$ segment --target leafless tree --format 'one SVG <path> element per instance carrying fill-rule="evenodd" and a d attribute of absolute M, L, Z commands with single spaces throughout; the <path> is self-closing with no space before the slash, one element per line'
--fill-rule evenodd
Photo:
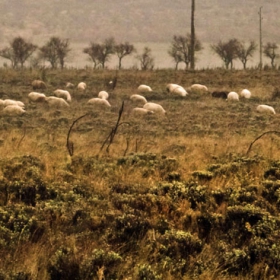
<path fill-rule="evenodd" d="M 175 35 L 173 36 L 173 40 L 172 40 L 170 49 L 168 50 L 168 54 L 173 58 L 176 64 L 175 68 L 177 69 L 179 63 L 181 62 L 185 63 L 185 68 L 188 69 L 191 61 L 191 54 L 190 50 L 191 46 L 191 35 L 187 33 L 187 36 Z M 202 46 L 201 42 L 197 39 L 195 37 L 194 52 L 197 52 L 201 50 L 202 50 Z"/>
<path fill-rule="evenodd" d="M 242 62 L 244 70 L 245 68 L 246 70 L 246 64 L 250 57 L 252 57 L 257 48 L 257 44 L 253 41 L 252 40 L 247 48 L 245 45 L 245 43 L 241 43 L 240 41 L 238 48 L 237 49 L 237 55 L 238 59 Z"/>
<path fill-rule="evenodd" d="M 23 67 L 25 62 L 34 52 L 37 48 L 37 46 L 31 43 L 26 42 L 23 38 L 19 36 L 13 39 L 9 47 L 5 47 L 4 49 L 0 50 L 0 56 L 2 57 L 10 60 L 12 64 L 12 67 L 15 68 L 20 64 L 21 67 Z"/>
<path fill-rule="evenodd" d="M 65 58 L 66 58 L 68 54 L 71 50 L 69 47 L 69 39 L 61 39 L 57 38 L 57 52 L 58 58 L 60 65 L 61 69 L 65 68 L 64 67 L 65 62 Z"/>
<path fill-rule="evenodd" d="M 211 45 L 212 50 L 222 59 L 225 64 L 226 69 L 230 68 L 229 67 L 229 65 L 232 70 L 233 66 L 233 60 L 237 58 L 238 58 L 237 51 L 240 44 L 238 40 L 236 39 L 231 39 L 227 42 L 223 42 L 221 41 L 216 45 Z"/>
<path fill-rule="evenodd" d="M 277 48 L 278 50 L 278 45 L 275 43 L 269 43 L 271 42 L 267 43 L 264 47 L 264 55 L 269 58 L 270 58 L 271 62 L 271 67 L 274 68 L 275 68 L 275 59 L 279 57 L 279 54 L 276 53 Z"/>
<path fill-rule="evenodd" d="M 94 64 L 94 69 L 96 69 L 98 67 L 99 63 L 99 56 L 100 48 L 101 48 L 100 44 L 95 43 L 91 42 L 89 47 L 84 48 L 83 51 L 84 53 L 89 55 L 92 60 Z"/>
<path fill-rule="evenodd" d="M 59 63 L 61 68 L 64 68 L 65 59 L 71 50 L 69 47 L 69 40 L 67 39 L 62 39 L 58 37 L 51 37 L 50 39 L 43 47 L 39 48 L 41 57 L 49 62 L 50 62 L 52 68 L 56 68 L 58 63 Z"/>
<path fill-rule="evenodd" d="M 109 61 L 111 55 L 114 54 L 115 50 L 114 48 L 115 46 L 115 41 L 113 37 L 105 39 L 104 43 L 102 44 L 101 45 L 100 51 L 99 58 L 100 63 L 103 69 L 105 68 L 105 63 Z"/>
<path fill-rule="evenodd" d="M 143 53 L 139 55 L 136 56 L 136 57 L 140 62 L 141 71 L 142 70 L 152 70 L 154 67 L 154 58 L 153 58 L 151 53 L 152 53 L 151 49 L 148 47 L 144 47 Z"/>
<path fill-rule="evenodd" d="M 118 65 L 118 69 L 122 69 L 121 68 L 122 59 L 126 56 L 131 54 L 136 51 L 134 45 L 130 44 L 127 42 L 124 43 L 116 44 L 115 47 L 115 52 L 118 57 L 119 62 Z"/>
<path fill-rule="evenodd" d="M 94 64 L 94 68 L 97 68 L 100 64 L 103 69 L 105 68 L 105 63 L 109 61 L 111 55 L 115 53 L 115 41 L 113 37 L 105 39 L 104 43 L 100 44 L 91 42 L 89 47 L 85 48 L 84 48 L 83 52 L 89 55 L 92 60 Z"/>
<path fill-rule="evenodd" d="M 183 61 L 183 56 L 181 52 L 179 52 L 175 46 L 171 46 L 171 47 L 168 51 L 168 53 L 173 59 L 175 63 L 175 70 L 179 69 L 178 68 L 179 63 L 183 62 L 184 60 Z"/>

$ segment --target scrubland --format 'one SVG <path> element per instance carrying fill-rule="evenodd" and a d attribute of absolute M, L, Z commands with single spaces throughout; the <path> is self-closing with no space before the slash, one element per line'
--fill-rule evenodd
<path fill-rule="evenodd" d="M 147 71 L 125 70 L 119 71 L 116 89 L 111 90 L 106 87 L 107 82 L 116 76 L 116 71 L 87 69 L 43 70 L 24 70 L 0 69 L 0 99 L 10 98 L 23 101 L 26 105 L 26 115 L 19 117 L 0 117 L 0 279 L 186 279 L 277 279 L 280 275 L 279 211 L 280 207 L 280 135 L 279 122 L 280 110 L 278 86 L 280 72 L 250 70 L 246 71 L 204 70 L 193 72 L 166 70 Z M 69 90 L 72 96 L 70 108 L 66 110 L 55 110 L 43 104 L 31 104 L 26 97 L 31 90 L 31 81 L 37 78 L 43 79 L 47 83 L 46 95 L 51 95 L 54 89 L 64 88 L 66 82 L 77 83 L 83 81 L 87 83 L 87 90 L 82 93 L 75 88 Z M 231 102 L 206 95 L 173 96 L 165 91 L 166 83 L 177 83 L 187 88 L 194 83 L 205 84 L 210 91 L 219 90 L 238 91 L 247 87 L 252 93 L 252 98 Z M 147 100 L 161 104 L 167 112 L 166 116 L 149 115 L 135 118 L 130 113 L 134 105 L 129 100 L 129 96 L 136 93 L 139 84 L 148 84 L 154 91 L 144 94 Z M 86 106 L 87 100 L 96 96 L 100 90 L 108 90 L 112 108 L 101 110 Z M 257 114 L 256 107 L 260 104 L 267 104 L 275 107 L 276 115 Z M 121 116 L 116 134 L 110 141 L 109 136 Z"/>

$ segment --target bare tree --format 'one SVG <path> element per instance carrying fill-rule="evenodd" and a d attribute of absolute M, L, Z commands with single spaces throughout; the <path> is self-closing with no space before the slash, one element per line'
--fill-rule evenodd
<path fill-rule="evenodd" d="M 112 38 L 108 38 L 101 44 L 91 42 L 89 47 L 85 48 L 84 48 L 83 52 L 89 55 L 92 60 L 94 64 L 94 69 L 95 67 L 96 69 L 99 64 L 104 70 L 105 66 L 105 63 L 109 61 L 111 55 L 115 53 L 115 42 L 114 38 L 110 37 Z"/>
<path fill-rule="evenodd" d="M 94 64 L 94 68 L 95 70 L 98 66 L 100 62 L 99 63 L 99 58 L 100 48 L 101 48 L 100 44 L 94 43 L 90 43 L 90 46 L 86 48 L 83 49 L 83 51 L 84 53 L 89 55 L 92 60 Z"/>
<path fill-rule="evenodd" d="M 12 48 L 10 47 L 5 47 L 5 48 L 0 50 L 0 56 L 11 61 L 11 64 L 12 68 L 16 68 L 16 67 L 18 63 L 18 61 L 17 61 Z"/>
<path fill-rule="evenodd" d="M 42 58 L 50 62 L 52 68 L 56 68 L 58 63 L 59 63 L 61 68 L 64 68 L 65 59 L 71 50 L 69 47 L 69 40 L 67 39 L 62 39 L 58 37 L 51 37 L 49 41 L 42 47 L 39 49 L 41 58 Z"/>
<path fill-rule="evenodd" d="M 176 63 L 176 70 L 178 65 L 181 62 L 185 63 L 185 68 L 188 69 L 191 61 L 191 54 L 190 50 L 191 46 L 191 35 L 187 33 L 187 36 L 182 36 L 174 35 L 172 40 L 171 47 L 168 52 L 169 55 L 173 58 Z M 197 39 L 195 37 L 194 46 L 194 52 L 198 52 L 198 51 L 202 50 L 202 46 L 201 42 Z"/>
<path fill-rule="evenodd" d="M 211 45 L 212 50 L 222 59 L 225 64 L 226 69 L 230 68 L 229 67 L 229 65 L 232 70 L 233 66 L 233 60 L 237 58 L 238 58 L 237 51 L 240 44 L 238 40 L 236 39 L 231 39 L 227 42 L 223 42 L 221 41 L 216 45 Z"/>
<path fill-rule="evenodd" d="M 178 68 L 179 63 L 183 62 L 184 60 L 183 61 L 183 56 L 181 52 L 177 50 L 178 49 L 174 46 L 170 46 L 172 47 L 168 50 L 168 53 L 173 59 L 175 63 L 175 70 L 179 69 Z"/>
<path fill-rule="evenodd" d="M 65 62 L 65 58 L 66 58 L 68 54 L 71 50 L 69 47 L 69 39 L 63 39 L 57 38 L 57 52 L 58 58 L 60 65 L 61 69 L 65 68 L 64 67 Z"/>
<path fill-rule="evenodd" d="M 246 70 L 246 66 L 248 59 L 254 55 L 252 54 L 256 51 L 257 47 L 257 44 L 253 41 L 252 40 L 247 48 L 245 45 L 245 43 L 241 43 L 240 41 L 238 48 L 237 49 L 237 53 L 238 59 L 242 62 L 244 70 L 245 68 Z"/>
<path fill-rule="evenodd" d="M 111 55 L 114 54 L 115 50 L 115 41 L 113 37 L 105 39 L 104 43 L 99 46 L 101 47 L 100 49 L 99 58 L 98 58 L 103 69 L 105 68 L 105 63 L 109 61 Z"/>
<path fill-rule="evenodd" d="M 139 55 L 136 56 L 136 57 L 140 62 L 141 71 L 142 70 L 152 70 L 154 67 L 154 59 L 151 54 L 152 51 L 151 50 L 149 47 L 144 47 L 143 53 Z"/>
<path fill-rule="evenodd" d="M 25 62 L 34 52 L 37 48 L 37 46 L 31 43 L 26 42 L 22 37 L 17 37 L 13 39 L 14 40 L 10 43 L 10 47 L 7 47 L 1 50 L 0 51 L 0 56 L 10 60 L 12 64 L 12 67 L 15 68 L 20 64 L 21 67 L 23 67 Z"/>
<path fill-rule="evenodd" d="M 118 57 L 119 62 L 118 65 L 118 69 L 121 69 L 121 63 L 123 58 L 128 55 L 133 54 L 131 53 L 135 52 L 135 49 L 133 45 L 128 43 L 129 42 L 124 42 L 126 43 L 122 43 L 115 45 L 115 52 Z"/>
<path fill-rule="evenodd" d="M 278 45 L 275 43 L 269 43 L 271 42 L 267 43 L 264 47 L 264 53 L 266 57 L 270 58 L 271 62 L 271 66 L 274 70 L 275 66 L 275 59 L 279 57 L 279 54 L 276 54 L 276 50 L 278 49 Z"/>

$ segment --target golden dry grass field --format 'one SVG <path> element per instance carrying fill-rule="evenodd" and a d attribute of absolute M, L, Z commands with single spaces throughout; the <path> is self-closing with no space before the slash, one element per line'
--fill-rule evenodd
<path fill-rule="evenodd" d="M 0 69 L 0 98 L 20 100 L 25 103 L 26 113 L 22 116 L 0 116 L 0 279 L 152 279 L 277 279 L 280 275 L 279 209 L 280 205 L 280 137 L 279 71 L 265 71 L 249 70 L 245 71 L 205 70 L 193 72 L 165 70 L 148 71 L 130 70 L 118 71 L 116 88 L 112 91 L 105 85 L 116 76 L 116 71 L 87 69 L 43 70 L 24 70 Z M 61 110 L 48 107 L 46 103 L 31 103 L 27 96 L 32 90 L 31 81 L 38 78 L 43 79 L 48 87 L 42 91 L 49 97 L 56 88 L 65 89 L 66 81 L 76 85 L 82 81 L 87 83 L 86 92 L 80 92 L 76 88 L 68 89 L 73 98 L 69 108 Z M 131 110 L 138 105 L 128 100 L 140 84 L 148 84 L 154 91 L 143 94 L 148 101 L 161 104 L 166 111 L 166 115 L 152 114 L 135 118 Z M 166 91 L 167 83 L 177 83 L 188 89 L 194 82 L 206 85 L 210 91 L 207 95 L 190 93 L 185 97 L 174 96 Z M 250 99 L 241 98 L 237 102 L 212 97 L 211 91 L 220 90 L 240 92 L 245 87 L 253 93 Z M 108 90 L 111 108 L 101 109 L 87 105 L 89 99 L 97 96 L 100 90 Z M 257 113 L 256 108 L 260 103 L 275 107 L 276 115 Z M 117 132 L 109 145 L 108 137 L 116 125 L 122 105 L 123 110 Z M 71 154 L 66 147 L 68 135 Z M 264 132 L 269 132 L 258 139 Z"/>

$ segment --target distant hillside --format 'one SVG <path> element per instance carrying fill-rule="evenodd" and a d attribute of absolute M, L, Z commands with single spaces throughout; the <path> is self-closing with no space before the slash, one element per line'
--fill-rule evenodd
<path fill-rule="evenodd" d="M 190 31 L 190 9 L 191 1 L 179 0 L 137 0 L 83 0 L 79 1 L 75 0 L 1 0 L 0 5 L 1 14 L 0 25 L 0 45 L 7 44 L 13 37 L 20 35 L 38 44 L 42 43 L 53 35 L 69 38 L 74 42 L 80 42 L 101 41 L 110 36 L 115 37 L 117 41 L 141 42 L 169 42 L 175 34 L 183 35 Z M 280 10 L 279 0 L 272 0 L 268 1 L 262 0 L 209 0 L 207 1 L 196 1 L 195 23 L 197 36 L 203 42 L 212 43 L 234 37 L 244 41 L 253 40 L 257 41 L 259 34 L 259 7 L 263 5 L 263 41 L 279 41 Z"/>

